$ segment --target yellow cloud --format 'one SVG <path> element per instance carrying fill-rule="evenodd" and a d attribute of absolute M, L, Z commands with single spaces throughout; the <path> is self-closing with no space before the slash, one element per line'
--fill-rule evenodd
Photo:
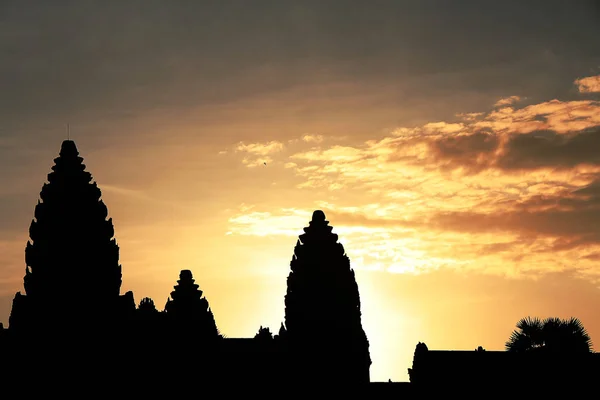
<path fill-rule="evenodd" d="M 252 143 L 248 144 L 240 143 L 235 147 L 238 152 L 244 152 L 256 155 L 260 155 L 263 156 L 281 151 L 284 147 L 283 143 L 276 141 L 271 141 L 264 143 Z"/>
<path fill-rule="evenodd" d="M 513 96 L 515 95 L 506 98 L 503 98 L 497 101 L 494 106 L 497 107 L 502 107 L 511 105 L 521 100 L 522 99 L 518 96 Z"/>
<path fill-rule="evenodd" d="M 337 145 L 325 150 L 314 150 L 302 153 L 298 153 L 291 156 L 292 159 L 308 161 L 315 161 L 324 159 L 336 162 L 350 162 L 359 160 L 365 154 L 359 149 L 348 146 L 339 146 Z"/>
<path fill-rule="evenodd" d="M 324 139 L 322 135 L 314 135 L 306 134 L 308 135 L 304 135 L 302 138 L 303 141 L 309 143 L 319 143 L 323 142 Z"/>
<path fill-rule="evenodd" d="M 423 126 L 424 130 L 429 132 L 444 133 L 457 133 L 462 131 L 466 128 L 463 123 L 449 123 L 441 121 L 441 122 L 428 123 Z"/>
<path fill-rule="evenodd" d="M 471 113 L 460 113 L 456 115 L 458 117 L 463 120 L 468 121 L 473 121 L 483 115 L 485 114 L 483 112 L 479 112 L 477 113 L 473 112 Z"/>
<path fill-rule="evenodd" d="M 307 210 L 285 209 L 278 216 L 268 212 L 249 211 L 248 206 L 242 206 L 239 214 L 232 216 L 229 220 L 232 234 L 237 234 L 257 236 L 276 236 L 280 235 L 287 236 L 297 236 L 302 233 L 302 228 L 308 219 L 310 221 L 310 212 Z"/>
<path fill-rule="evenodd" d="M 513 106 L 520 98 L 515 96 L 500 100 L 488 113 L 459 113 L 460 121 L 435 121 L 416 127 L 399 127 L 383 137 L 356 143 L 348 139 L 333 145 L 319 144 L 306 149 L 296 148 L 285 162 L 283 173 L 293 172 L 301 181 L 296 188 L 328 193 L 310 209 L 241 210 L 229 220 L 232 234 L 260 236 L 269 235 L 297 236 L 308 222 L 312 210 L 317 208 L 325 210 L 356 268 L 401 273 L 419 273 L 444 267 L 465 270 L 471 269 L 509 276 L 536 276 L 546 271 L 561 271 L 573 267 L 590 277 L 595 256 L 600 250 L 600 229 L 590 222 L 600 217 L 600 192 L 593 188 L 600 180 L 600 105 L 598 101 L 562 101 L 557 99 L 521 107 Z"/>
<path fill-rule="evenodd" d="M 473 128 L 489 128 L 495 132 L 516 133 L 528 133 L 541 130 L 550 130 L 560 133 L 567 133 L 581 130 L 600 125 L 600 102 L 587 100 L 583 101 L 570 101 L 564 102 L 556 99 L 518 109 L 511 107 L 503 107 L 488 114 L 482 121 L 478 121 L 473 124 Z"/>
<path fill-rule="evenodd" d="M 576 80 L 575 83 L 578 87 L 579 93 L 600 93 L 600 74 L 595 76 L 591 76 L 582 78 Z"/>
<path fill-rule="evenodd" d="M 270 142 L 258 143 L 251 143 L 247 144 L 239 142 L 235 148 L 235 152 L 247 154 L 243 158 L 241 162 L 251 169 L 261 165 L 273 163 L 273 159 L 271 155 L 280 152 L 284 149 L 284 144 L 278 141 L 268 141 Z"/>
<path fill-rule="evenodd" d="M 581 255 L 595 255 L 600 249 L 600 245 L 593 245 L 583 252 L 579 249 L 567 249 L 563 251 L 553 251 L 555 239 L 543 237 L 525 239 L 511 233 L 463 233 L 428 230 L 425 226 L 418 228 L 403 227 L 400 210 L 390 214 L 381 226 L 364 226 L 352 213 L 346 214 L 331 210 L 326 214 L 351 260 L 351 265 L 358 270 L 384 270 L 391 273 L 405 273 L 418 274 L 444 268 L 451 268 L 466 271 L 482 272 L 513 277 L 535 277 L 548 271 L 560 271 L 571 268 L 576 265 L 586 271 L 594 266 L 594 258 L 587 259 Z M 248 214 L 241 213 L 230 219 L 233 234 L 260 236 L 282 235 L 295 237 L 302 233 L 302 227 L 306 226 L 310 218 L 310 210 L 282 209 L 273 212 L 255 212 Z M 394 225 L 394 218 L 399 222 Z"/>

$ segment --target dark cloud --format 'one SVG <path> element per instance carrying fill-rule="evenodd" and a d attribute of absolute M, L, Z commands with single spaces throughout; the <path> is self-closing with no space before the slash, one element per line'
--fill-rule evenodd
<path fill-rule="evenodd" d="M 428 144 L 434 161 L 442 168 L 464 168 L 466 172 L 476 173 L 491 166 L 505 170 L 532 170 L 542 168 L 570 168 L 580 165 L 600 165 L 600 154 L 597 150 L 600 146 L 600 126 L 587 130 L 570 134 L 561 134 L 551 131 L 537 131 L 525 134 L 512 134 L 507 136 L 505 141 L 500 141 L 501 135 L 491 132 L 477 132 L 472 134 L 459 136 L 448 136 L 431 140 Z"/>
<path fill-rule="evenodd" d="M 563 251 L 600 243 L 600 227 L 597 223 L 600 219 L 600 175 L 587 187 L 573 190 L 565 187 L 549 195 L 530 196 L 523 200 L 509 198 L 493 205 L 499 209 L 493 212 L 481 212 L 475 207 L 468 211 L 442 212 L 433 212 L 429 215 L 420 219 L 403 220 L 391 218 L 375 218 L 359 213 L 353 213 L 336 210 L 327 210 L 326 214 L 329 220 L 335 221 L 335 225 L 344 225 L 383 228 L 413 228 L 427 230 L 436 230 L 448 232 L 481 233 L 513 233 L 519 235 L 520 239 L 509 243 L 503 242 L 481 246 L 480 253 L 487 254 L 509 251 L 538 237 L 554 238 L 553 242 L 545 247 L 543 251 Z M 484 195 L 480 206 L 490 207 Z"/>
<path fill-rule="evenodd" d="M 543 4 L 512 1 L 495 3 L 466 0 L 457 3 L 440 0 L 413 1 L 264 1 L 242 2 L 238 1 L 166 2 L 157 0 L 106 2 L 56 0 L 51 3 L 40 1 L 2 1 L 0 8 L 0 55 L 3 61 L 0 67 L 0 107 L 4 118 L 35 114 L 40 116 L 93 110 L 97 113 L 125 114 L 158 107 L 194 105 L 228 101 L 301 84 L 325 82 L 337 79 L 397 85 L 411 77 L 428 76 L 432 83 L 409 94 L 414 98 L 456 91 L 457 87 L 501 91 L 526 87 L 535 69 L 542 78 L 550 70 L 553 74 L 580 75 L 600 54 L 597 38 L 600 31 L 585 3 L 569 4 L 558 1 L 547 1 Z M 469 73 L 459 76 L 441 76 L 465 71 Z M 508 66 L 508 70 L 497 70 L 500 65 Z"/>
<path fill-rule="evenodd" d="M 555 246 L 570 247 L 592 243 L 600 243 L 600 226 L 598 222 L 600 218 L 600 196 L 596 195 L 581 196 L 581 192 L 571 191 L 572 198 L 563 198 L 566 193 L 553 196 L 539 196 L 520 202 L 513 203 L 511 208 L 506 210 L 492 213 L 480 213 L 476 209 L 466 212 L 455 212 L 439 213 L 433 217 L 430 222 L 431 226 L 444 230 L 468 232 L 472 233 L 501 231 L 518 233 L 529 237 L 538 235 L 563 238 L 568 241 L 557 242 Z M 600 181 L 600 176 L 597 180 L 587 188 L 596 188 Z"/>
<path fill-rule="evenodd" d="M 483 246 L 479 251 L 483 254 L 488 254 L 508 251 L 539 236 L 555 238 L 554 242 L 543 251 L 560 251 L 600 243 L 600 227 L 597 222 L 600 218 L 600 175 L 596 181 L 581 189 L 574 190 L 566 188 L 551 195 L 532 196 L 524 200 L 506 199 L 503 204 L 496 204 L 499 210 L 492 213 L 478 211 L 476 207 L 469 211 L 443 212 L 433 213 L 421 219 L 402 220 L 389 218 L 373 218 L 360 213 L 353 213 L 336 210 L 326 210 L 327 217 L 337 225 L 361 226 L 375 228 L 411 228 L 452 232 L 478 233 L 505 232 L 518 234 L 522 239 L 509 243 L 494 243 Z M 483 197 L 481 206 L 489 206 Z"/>
<path fill-rule="evenodd" d="M 578 189 L 573 192 L 576 195 L 583 196 L 587 198 L 595 199 L 599 199 L 600 197 L 600 180 L 594 182 L 593 183 L 582 188 Z"/>
<path fill-rule="evenodd" d="M 430 142 L 430 147 L 434 161 L 443 168 L 451 168 L 462 167 L 472 172 L 478 172 L 482 169 L 488 167 L 493 160 L 495 151 L 500 143 L 498 136 L 492 133 L 482 132 L 477 132 L 471 135 L 451 136 L 443 137 Z"/>
<path fill-rule="evenodd" d="M 600 126 L 586 131 L 570 135 L 558 134 L 554 132 L 533 132 L 528 134 L 512 135 L 504 147 L 503 155 L 497 161 L 497 166 L 503 169 L 532 169 L 542 167 L 571 167 L 582 164 L 600 164 L 600 153 L 596 150 L 600 148 Z"/>
<path fill-rule="evenodd" d="M 588 259 L 594 261 L 600 261 L 600 252 L 595 252 L 597 253 L 594 253 L 584 256 L 585 259 Z"/>

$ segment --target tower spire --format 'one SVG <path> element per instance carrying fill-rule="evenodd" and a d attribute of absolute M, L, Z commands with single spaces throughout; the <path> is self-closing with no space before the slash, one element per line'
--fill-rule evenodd
<path fill-rule="evenodd" d="M 67 140 L 70 140 L 70 125 L 71 124 L 67 123 Z"/>
<path fill-rule="evenodd" d="M 290 272 L 287 279 L 287 291 L 285 297 L 285 323 L 286 333 L 295 363 L 300 368 L 294 372 L 301 379 L 317 379 L 340 380 L 348 382 L 369 382 L 369 371 L 371 363 L 369 352 L 369 343 L 361 321 L 360 297 L 354 271 L 350 266 L 350 261 L 341 243 L 321 210 L 315 210 L 309 225 L 299 237 L 290 266 Z M 319 359 L 319 365 L 314 364 L 315 357 Z"/>

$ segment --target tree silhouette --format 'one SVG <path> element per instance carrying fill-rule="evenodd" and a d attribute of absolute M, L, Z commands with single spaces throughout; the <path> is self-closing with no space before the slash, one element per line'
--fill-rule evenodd
<path fill-rule="evenodd" d="M 513 331 L 509 339 L 506 343 L 506 350 L 514 352 L 535 351 L 570 353 L 583 353 L 592 351 L 592 341 L 586 330 L 580 320 L 576 318 L 572 318 L 565 320 L 553 317 L 542 320 L 538 318 L 527 317 L 520 320 L 516 325 L 517 330 Z"/>
<path fill-rule="evenodd" d="M 85 171 L 85 167 L 74 142 L 66 139 L 62 144 L 59 156 L 54 159 L 55 164 L 48 176 L 48 184 L 44 182 L 29 231 L 30 237 L 25 250 L 26 272 L 24 279 L 25 296 L 19 293 L 15 296 L 11 318 L 11 327 L 16 329 L 32 322 L 45 327 L 50 323 L 49 319 L 52 315 L 52 322 L 65 327 L 73 325 L 79 328 L 86 325 L 86 318 L 91 320 L 90 324 L 94 325 L 93 320 L 104 319 L 107 323 L 109 318 L 115 315 L 115 306 L 126 303 L 119 296 L 122 279 L 121 266 L 119 262 L 119 248 L 115 240 L 112 219 L 107 219 L 108 210 L 101 198 L 101 192 L 90 173 Z M 126 301 L 133 297 L 128 295 Z"/>
<path fill-rule="evenodd" d="M 144 297 L 141 301 L 135 312 L 136 316 L 135 321 L 135 328 L 138 345 L 142 348 L 134 355 L 138 360 L 149 361 L 152 353 L 148 354 L 147 348 L 154 346 L 156 349 L 156 343 L 159 343 L 167 327 L 164 326 L 163 319 L 164 313 L 159 312 L 156 308 L 153 300 L 148 297 Z M 158 358 L 156 352 L 155 350 L 154 357 Z"/>
<path fill-rule="evenodd" d="M 178 282 L 171 294 L 171 299 L 168 299 L 165 306 L 165 310 L 171 322 L 179 334 L 191 335 L 196 338 L 205 339 L 214 339 L 220 337 L 213 315 L 206 298 L 202 297 L 203 292 L 199 288 L 194 279 L 190 270 L 181 270 Z"/>
<path fill-rule="evenodd" d="M 254 338 L 260 340 L 269 340 L 273 339 L 273 337 L 272 333 L 268 327 L 264 327 L 260 326 L 259 330 L 255 336 Z"/>
<path fill-rule="evenodd" d="M 146 315 L 152 315 L 158 313 L 158 309 L 157 311 L 154 301 L 150 298 L 146 297 L 141 300 L 141 301 L 138 307 L 138 311 L 143 314 Z"/>
<path fill-rule="evenodd" d="M 318 210 L 313 212 L 312 219 L 297 242 L 290 265 L 291 271 L 287 279 L 287 292 L 285 298 L 285 323 L 289 344 L 295 348 L 299 364 L 308 363 L 313 364 L 304 369 L 334 379 L 341 379 L 353 382 L 368 382 L 370 365 L 369 344 L 361 323 L 360 298 L 354 272 L 350 266 L 350 262 L 341 243 L 337 243 L 338 235 L 333 233 L 323 212 Z M 335 378 L 332 374 L 340 375 Z"/>

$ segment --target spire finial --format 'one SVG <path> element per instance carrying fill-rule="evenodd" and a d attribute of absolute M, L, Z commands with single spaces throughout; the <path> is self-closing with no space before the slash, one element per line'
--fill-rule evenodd
<path fill-rule="evenodd" d="M 67 140 L 70 140 L 70 125 L 71 124 L 67 123 Z"/>
<path fill-rule="evenodd" d="M 323 211 L 321 210 L 315 210 L 312 215 L 312 221 L 315 222 L 321 223 L 326 221 L 326 217 Z"/>

